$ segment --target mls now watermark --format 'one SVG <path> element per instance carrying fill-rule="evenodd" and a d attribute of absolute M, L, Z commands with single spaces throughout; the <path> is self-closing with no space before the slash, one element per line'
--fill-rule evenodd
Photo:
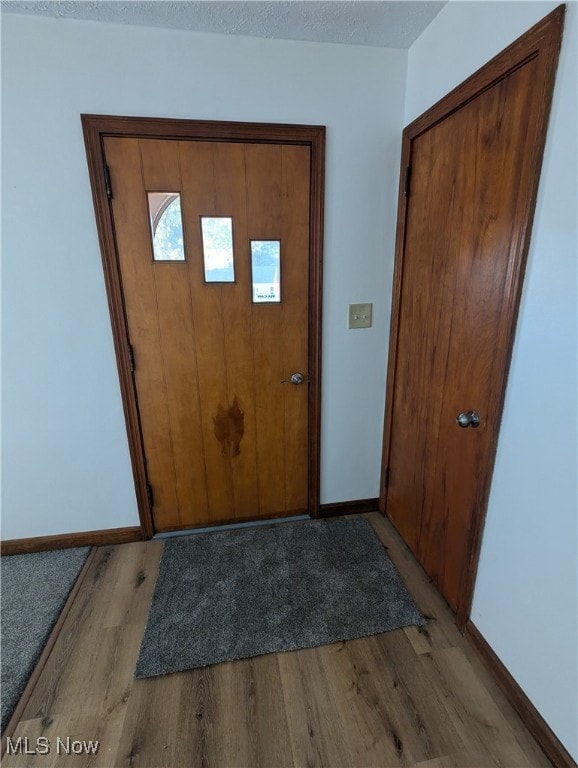
<path fill-rule="evenodd" d="M 28 737 L 20 737 L 14 739 L 7 737 L 6 742 L 6 751 L 8 755 L 47 755 L 54 751 L 60 755 L 64 755 L 97 754 L 100 745 L 98 741 L 92 741 L 76 740 L 69 737 L 52 739 L 42 736 L 32 740 Z"/>

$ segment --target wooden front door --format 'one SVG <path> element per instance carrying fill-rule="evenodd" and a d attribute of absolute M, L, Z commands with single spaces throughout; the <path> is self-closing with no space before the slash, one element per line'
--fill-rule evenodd
<path fill-rule="evenodd" d="M 310 340 L 320 329 L 311 327 L 311 293 L 320 287 L 312 284 L 310 251 L 311 149 L 307 144 L 141 138 L 113 135 L 102 139 L 123 306 L 153 528 L 159 532 L 213 524 L 302 514 L 311 511 L 311 433 L 312 378 L 318 374 Z"/>
<path fill-rule="evenodd" d="M 558 10 L 404 131 L 403 170 L 404 188 L 401 195 L 386 425 L 383 500 L 389 517 L 461 620 L 467 618 L 482 525 L 496 447 L 505 386 L 558 51 L 563 14 Z"/>

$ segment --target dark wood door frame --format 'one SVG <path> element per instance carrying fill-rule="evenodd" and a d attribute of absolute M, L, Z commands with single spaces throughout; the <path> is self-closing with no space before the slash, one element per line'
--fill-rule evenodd
<path fill-rule="evenodd" d="M 541 80 L 541 115 L 539 127 L 539 138 L 528 161 L 532 170 L 532 184 L 520 191 L 524 204 L 523 223 L 516 233 L 515 246 L 512 251 L 506 295 L 508 328 L 504 336 L 495 341 L 507 350 L 508 366 L 502 371 L 499 386 L 501 397 L 498 411 L 490 416 L 499 425 L 501 417 L 530 238 L 547 127 L 565 15 L 565 5 L 561 5 L 409 125 L 403 131 L 398 207 L 395 263 L 389 349 L 380 500 L 380 511 L 387 516 L 387 486 L 389 469 L 399 327 L 408 205 L 406 193 L 411 174 L 412 142 L 419 136 L 532 59 L 538 59 L 538 76 Z M 497 445 L 497 440 L 493 447 L 489 472 L 481 481 L 480 501 L 474 512 L 474 524 L 470 532 L 468 566 L 460 591 L 457 614 L 458 625 L 464 626 L 469 617 Z"/>
<path fill-rule="evenodd" d="M 126 424 L 141 527 L 144 538 L 150 538 L 154 532 L 147 482 L 146 468 L 136 392 L 131 365 L 128 342 L 129 336 L 124 304 L 111 204 L 112 191 L 106 167 L 103 142 L 105 137 L 215 141 L 250 143 L 294 144 L 309 146 L 311 162 L 310 232 L 309 253 L 309 418 L 308 487 L 309 511 L 314 518 L 319 515 L 320 472 L 321 335 L 325 141 L 325 126 L 224 122 L 95 115 L 81 115 L 92 193 L 101 252 Z"/>

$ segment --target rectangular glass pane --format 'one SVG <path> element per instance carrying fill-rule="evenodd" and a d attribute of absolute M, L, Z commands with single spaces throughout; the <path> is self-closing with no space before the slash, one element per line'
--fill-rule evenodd
<path fill-rule="evenodd" d="M 277 303 L 281 301 L 280 269 L 280 241 L 274 240 L 251 240 L 251 247 L 253 302 L 258 303 Z"/>
<path fill-rule="evenodd" d="M 148 192 L 148 204 L 152 235 L 153 257 L 155 261 L 185 261 L 180 195 L 178 192 Z"/>
<path fill-rule="evenodd" d="M 232 227 L 232 217 L 201 217 L 201 224 L 205 278 L 206 282 L 235 282 L 234 269 L 233 238 Z"/>

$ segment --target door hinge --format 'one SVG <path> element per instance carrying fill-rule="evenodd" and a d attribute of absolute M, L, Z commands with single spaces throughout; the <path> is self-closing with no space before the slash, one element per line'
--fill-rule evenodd
<path fill-rule="evenodd" d="M 404 193 L 405 197 L 409 197 L 410 195 L 411 182 L 412 166 L 408 165 L 406 169 L 405 184 L 405 188 Z"/>
<path fill-rule="evenodd" d="M 384 487 L 387 488 L 389 487 L 390 473 L 390 467 L 388 466 L 385 471 L 384 476 Z"/>
<path fill-rule="evenodd" d="M 154 506 L 154 499 L 152 486 L 148 482 L 147 485 L 147 495 L 148 499 L 149 507 L 152 510 Z"/>
<path fill-rule="evenodd" d="M 104 162 L 103 168 L 105 188 L 106 194 L 108 199 L 111 200 L 113 197 L 110 172 L 108 165 Z"/>
<path fill-rule="evenodd" d="M 134 349 L 131 343 L 127 341 L 128 355 L 128 356 L 130 371 L 133 372 L 135 371 L 135 360 Z"/>

